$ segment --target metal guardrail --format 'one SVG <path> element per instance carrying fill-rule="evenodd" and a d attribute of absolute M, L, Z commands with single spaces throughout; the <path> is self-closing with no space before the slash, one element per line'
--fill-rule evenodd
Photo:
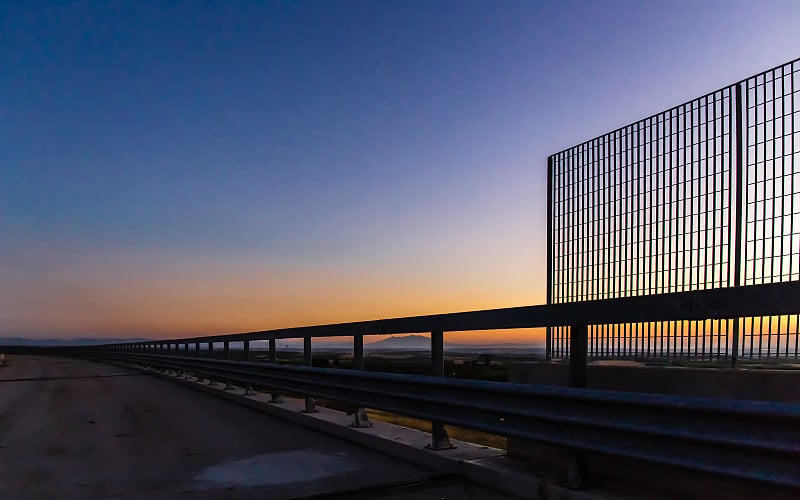
<path fill-rule="evenodd" d="M 313 326 L 211 336 L 55 349 L 49 352 L 63 355 L 87 357 L 105 361 L 135 363 L 191 372 L 214 378 L 270 388 L 277 402 L 280 390 L 306 395 L 306 411 L 314 411 L 314 396 L 431 420 L 433 425 L 431 449 L 450 447 L 444 423 L 566 447 L 580 464 L 582 452 L 595 452 L 800 489 L 800 405 L 594 390 L 586 389 L 588 341 L 590 325 L 658 321 L 684 321 L 793 314 L 800 312 L 800 281 L 747 286 L 634 297 Z M 570 327 L 570 388 L 563 388 L 444 378 L 444 332 L 558 326 Z M 431 332 L 432 377 L 363 372 L 364 335 Z M 311 368 L 312 337 L 353 336 L 355 370 Z M 276 339 L 304 338 L 305 367 L 278 365 Z M 229 342 L 243 342 L 245 362 L 211 358 L 215 343 L 222 343 L 226 359 L 230 356 Z M 269 362 L 248 362 L 250 341 L 269 340 Z M 200 349 L 201 342 L 209 344 L 206 352 Z"/>
<path fill-rule="evenodd" d="M 578 389 L 586 386 L 586 367 L 589 325 L 653 321 L 683 321 L 797 313 L 800 308 L 800 281 L 613 299 L 314 326 L 212 336 L 107 345 L 70 351 L 107 360 L 133 362 L 198 373 L 204 376 L 337 400 L 434 421 L 432 448 L 449 447 L 443 423 L 563 446 L 576 450 L 599 452 L 717 474 L 800 488 L 800 405 L 789 405 Z M 558 326 L 571 326 L 570 384 L 575 388 L 560 388 L 443 378 L 443 332 L 455 331 Z M 311 337 L 354 336 L 355 367 L 363 369 L 363 335 L 431 332 L 433 377 L 311 368 Z M 249 341 L 270 340 L 270 363 L 238 362 L 201 358 L 200 342 L 209 344 L 206 354 L 213 355 L 213 344 L 221 342 L 227 355 L 230 342 L 244 341 L 246 360 L 249 355 Z M 276 365 L 276 339 L 303 338 L 306 367 Z M 307 397 L 307 410 L 313 411 L 313 399 Z"/>
<path fill-rule="evenodd" d="M 594 325 L 607 325 L 652 322 L 684 322 L 694 320 L 715 320 L 757 316 L 776 316 L 800 313 L 800 282 L 783 282 L 732 288 L 713 289 L 655 295 L 477 311 L 278 329 L 234 334 L 106 345 L 97 347 L 102 350 L 173 353 L 180 353 L 180 346 L 187 355 L 193 343 L 195 356 L 201 355 L 200 343 L 208 343 L 207 354 L 212 355 L 215 343 L 222 343 L 227 359 L 230 342 L 244 342 L 245 359 L 249 359 L 250 341 L 268 340 L 273 362 L 276 349 L 275 339 L 303 338 L 306 364 L 311 366 L 311 341 L 312 337 L 353 336 L 355 363 L 363 365 L 363 336 L 431 332 L 432 370 L 434 375 L 443 375 L 443 336 L 445 331 L 467 331 L 569 326 L 570 378 L 574 387 L 585 387 L 586 361 L 590 350 L 588 330 Z"/>
<path fill-rule="evenodd" d="M 538 305 L 475 311 L 298 327 L 199 337 L 189 337 L 98 346 L 103 349 L 129 349 L 165 345 L 182 345 L 203 342 L 234 342 L 293 338 L 401 334 L 434 332 L 512 329 L 581 324 L 589 325 L 657 321 L 674 321 L 735 318 L 745 316 L 762 316 L 794 314 L 800 311 L 800 282 L 785 282 L 732 288 L 714 289 L 649 296 L 641 296 L 547 305 Z"/>
<path fill-rule="evenodd" d="M 584 452 L 594 452 L 719 475 L 800 489 L 800 405 L 594 390 L 384 373 L 366 373 L 353 370 L 315 368 L 149 354 L 93 352 L 103 360 L 145 365 L 190 373 L 241 384 L 274 388 L 383 410 L 505 436 L 528 439 Z"/>

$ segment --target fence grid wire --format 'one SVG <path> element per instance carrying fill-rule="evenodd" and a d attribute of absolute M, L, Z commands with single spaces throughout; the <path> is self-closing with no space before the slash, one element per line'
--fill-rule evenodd
<path fill-rule="evenodd" d="M 552 155 L 548 160 L 548 303 L 560 303 L 800 280 L 800 129 L 800 58 Z M 709 360 L 732 357 L 769 359 L 798 358 L 798 316 L 702 321 L 590 326 L 589 355 L 596 358 L 676 357 Z M 554 358 L 569 357 L 569 328 L 560 326 L 548 332 L 548 354 Z"/>

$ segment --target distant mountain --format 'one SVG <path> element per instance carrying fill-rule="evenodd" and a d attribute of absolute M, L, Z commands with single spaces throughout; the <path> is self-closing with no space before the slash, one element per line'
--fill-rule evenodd
<path fill-rule="evenodd" d="M 431 348 L 431 338 L 421 335 L 410 335 L 408 336 L 391 336 L 377 342 L 365 344 L 365 349 L 377 350 L 386 349 L 426 350 Z"/>

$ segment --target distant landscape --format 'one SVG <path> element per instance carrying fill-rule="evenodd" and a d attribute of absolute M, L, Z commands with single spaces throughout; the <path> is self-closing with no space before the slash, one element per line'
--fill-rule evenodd
<path fill-rule="evenodd" d="M 544 354 L 545 345 L 540 339 L 528 343 L 498 343 L 494 344 L 474 343 L 448 343 L 446 334 L 444 346 L 446 352 L 469 353 L 494 353 L 527 355 Z M 82 346 L 115 343 L 140 342 L 155 340 L 146 338 L 84 338 L 62 339 L 45 339 L 18 337 L 0 337 L 0 346 L 17 346 L 50 347 L 75 345 Z M 371 343 L 369 336 L 365 337 L 364 349 L 368 352 L 397 351 L 429 351 L 431 346 L 429 337 L 424 335 L 416 335 L 398 336 L 392 335 Z M 352 340 L 327 340 L 323 339 L 314 339 L 311 347 L 316 351 L 352 353 L 353 345 Z M 278 348 L 292 351 L 303 349 L 303 339 L 278 339 Z M 267 341 L 252 341 L 251 350 L 268 350 Z M 238 350 L 242 348 L 242 342 L 231 342 L 231 350 Z"/>
<path fill-rule="evenodd" d="M 540 352 L 544 355 L 545 345 L 541 340 L 536 340 L 529 343 L 496 343 L 492 344 L 480 343 L 458 343 L 448 342 L 446 333 L 444 347 L 446 352 L 461 353 L 496 353 L 529 355 Z M 407 351 L 430 351 L 431 341 L 428 336 L 419 335 L 396 336 L 392 335 L 373 342 L 369 342 L 369 337 L 365 337 L 364 348 L 366 352 Z M 328 341 L 323 339 L 319 340 L 315 339 L 312 343 L 312 349 L 330 352 L 352 352 L 353 346 L 352 340 L 340 340 Z M 278 341 L 279 348 L 291 350 L 302 350 L 303 346 L 302 339 L 282 339 Z"/>
<path fill-rule="evenodd" d="M 57 339 L 48 339 L 17 337 L 0 337 L 0 346 L 21 346 L 44 347 L 71 346 L 76 346 L 99 345 L 113 343 L 138 342 L 154 340 L 145 338 L 87 338 Z"/>

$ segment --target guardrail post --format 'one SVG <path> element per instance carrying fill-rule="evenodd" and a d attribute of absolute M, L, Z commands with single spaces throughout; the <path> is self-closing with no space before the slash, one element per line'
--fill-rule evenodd
<path fill-rule="evenodd" d="M 445 376 L 444 367 L 443 331 L 433 331 L 431 334 L 431 348 L 432 375 L 441 377 Z M 432 450 L 441 450 L 454 448 L 450 441 L 443 422 L 432 421 L 431 443 L 425 447 Z"/>
<path fill-rule="evenodd" d="M 195 342 L 195 357 L 199 357 L 200 355 L 200 342 Z"/>
<path fill-rule="evenodd" d="M 250 344 L 249 340 L 244 340 L 243 343 L 243 353 L 244 361 L 249 361 L 250 359 Z"/>
<path fill-rule="evenodd" d="M 208 356 L 209 358 L 213 358 L 213 342 L 208 342 Z"/>
<path fill-rule="evenodd" d="M 269 362 L 273 364 L 277 364 L 277 360 L 276 339 L 269 339 Z M 282 403 L 284 402 L 279 392 L 274 388 L 271 393 L 270 403 Z"/>
<path fill-rule="evenodd" d="M 313 366 L 312 352 L 311 347 L 311 337 L 304 337 L 304 364 L 309 367 Z M 314 413 L 318 412 L 315 405 L 313 397 L 310 395 L 305 396 L 305 408 L 301 411 L 304 413 Z"/>
<path fill-rule="evenodd" d="M 570 338 L 569 367 L 570 387 L 586 388 L 587 380 L 587 364 L 588 342 L 588 325 L 577 324 L 570 327 Z"/>
<path fill-rule="evenodd" d="M 184 342 L 184 347 L 185 355 L 188 356 L 189 356 L 189 352 L 190 352 L 189 348 L 189 344 L 187 341 L 185 344 Z"/>
<path fill-rule="evenodd" d="M 587 388 L 588 325 L 582 324 L 575 324 L 570 326 L 569 357 L 569 372 L 570 386 L 577 388 Z M 596 482 L 591 479 L 591 474 L 584 454 L 575 450 L 570 450 L 567 465 L 567 486 L 577 489 L 581 489 L 594 486 Z"/>
<path fill-rule="evenodd" d="M 223 343 L 224 355 L 224 359 L 228 360 L 229 358 L 230 360 L 230 352 L 229 343 L 230 342 L 226 341 Z"/>
<path fill-rule="evenodd" d="M 354 370 L 365 371 L 363 335 L 354 335 L 354 351 L 353 366 Z M 351 427 L 359 428 L 364 427 L 371 427 L 372 425 L 364 408 L 358 406 L 354 413 L 354 419 Z"/>

